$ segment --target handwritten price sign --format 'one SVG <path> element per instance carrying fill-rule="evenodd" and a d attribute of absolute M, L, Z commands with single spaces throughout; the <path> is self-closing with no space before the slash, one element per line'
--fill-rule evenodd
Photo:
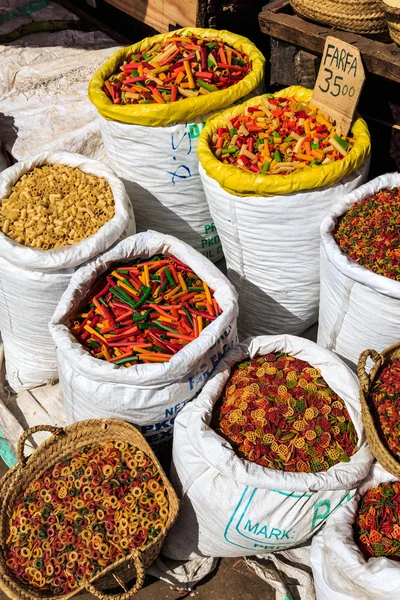
<path fill-rule="evenodd" d="M 341 130 L 342 135 L 347 135 L 350 128 L 365 78 L 365 73 L 362 63 L 361 54 L 357 48 L 334 37 L 328 36 L 326 42 L 317 81 L 312 96 L 312 103 L 336 120 L 337 125 Z"/>

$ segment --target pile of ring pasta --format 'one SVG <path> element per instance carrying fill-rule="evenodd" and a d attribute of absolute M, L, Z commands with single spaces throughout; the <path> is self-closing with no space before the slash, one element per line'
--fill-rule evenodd
<path fill-rule="evenodd" d="M 374 557 L 386 557 L 400 560 L 400 526 L 399 522 L 400 502 L 400 482 L 391 482 L 382 484 L 369 490 L 362 498 L 357 512 L 355 526 L 355 538 L 361 550 L 367 558 Z"/>
<path fill-rule="evenodd" d="M 321 165 L 327 165 L 344 158 L 351 149 L 354 139 L 339 135 L 332 120 L 318 109 L 308 104 L 299 102 L 294 98 L 276 98 L 269 93 L 261 98 L 261 105 L 247 107 L 244 114 L 227 121 L 226 127 L 220 127 L 211 139 L 211 147 L 216 157 L 225 164 L 231 164 L 247 172 L 269 175 L 287 174 Z"/>
<path fill-rule="evenodd" d="M 42 590 L 50 590 L 57 595 L 66 594 L 76 589 L 107 566 L 122 558 L 136 548 L 141 548 L 156 538 L 165 526 L 169 512 L 169 505 L 164 486 L 156 467 L 142 451 L 123 442 L 107 441 L 101 444 L 84 448 L 67 459 L 60 461 L 27 488 L 24 497 L 17 503 L 10 522 L 10 533 L 6 548 L 7 565 L 21 580 Z"/>
<path fill-rule="evenodd" d="M 207 284 L 199 279 L 189 268 L 175 257 L 166 257 L 160 254 L 149 259 L 141 258 L 131 262 L 117 265 L 98 279 L 89 294 L 84 306 L 70 318 L 70 329 L 80 343 L 95 357 L 120 366 L 129 367 L 134 364 L 168 362 L 179 350 L 198 337 L 204 328 L 217 318 L 222 312 Z"/>
<path fill-rule="evenodd" d="M 306 362 L 284 353 L 278 353 L 247 360 L 236 365 L 214 410 L 211 426 L 223 437 L 229 441 L 239 456 L 265 467 L 292 472 L 315 472 L 325 471 L 339 462 L 348 462 L 356 450 L 357 435 L 343 400 L 336 395 L 321 376 L 321 372 Z"/>
<path fill-rule="evenodd" d="M 369 399 L 377 422 L 378 428 L 382 435 L 388 448 L 394 457 L 398 460 L 400 459 L 400 422 L 399 418 L 400 408 L 400 359 L 393 358 L 381 369 L 374 383 L 369 395 Z"/>
<path fill-rule="evenodd" d="M 109 184 L 104 178 L 84 172 L 80 169 L 59 164 L 37 167 L 23 175 L 13 187 L 9 196 L 1 201 L 0 220 L 1 231 L 10 238 L 23 245 L 33 248 L 48 250 L 76 243 L 94 234 L 115 215 L 114 198 Z"/>
<path fill-rule="evenodd" d="M 103 90 L 114 104 L 158 104 L 172 103 L 185 98 L 206 95 L 219 90 L 223 90 L 241 81 L 252 70 L 248 56 L 217 39 L 211 40 L 204 40 L 193 34 L 185 36 L 175 35 L 145 51 L 135 53 L 120 66 L 120 70 L 105 81 Z"/>
<path fill-rule="evenodd" d="M 395 187 L 382 190 L 353 204 L 343 216 L 338 220 L 338 224 L 334 233 L 334 237 L 342 252 L 361 265 L 375 273 L 400 282 L 400 188 Z"/>

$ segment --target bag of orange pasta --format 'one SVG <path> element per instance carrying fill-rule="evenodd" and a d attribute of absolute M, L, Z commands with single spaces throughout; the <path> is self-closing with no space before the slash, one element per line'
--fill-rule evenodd
<path fill-rule="evenodd" d="M 167 556 L 182 560 L 199 556 L 246 556 L 287 550 L 306 542 L 324 523 L 329 514 L 349 499 L 353 491 L 368 474 L 372 459 L 365 440 L 358 397 L 359 389 L 357 378 L 339 358 L 310 341 L 291 336 L 264 336 L 246 340 L 228 352 L 196 400 L 179 414 L 175 423 L 173 458 L 173 482 L 181 501 L 180 516 L 164 550 Z"/>

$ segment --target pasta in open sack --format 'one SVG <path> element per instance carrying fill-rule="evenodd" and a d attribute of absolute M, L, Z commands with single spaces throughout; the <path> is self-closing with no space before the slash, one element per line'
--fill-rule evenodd
<path fill-rule="evenodd" d="M 332 510 L 347 500 L 349 492 L 358 486 L 370 469 L 372 457 L 365 441 L 358 396 L 359 390 L 357 378 L 339 358 L 310 341 L 295 337 L 282 335 L 251 338 L 231 349 L 222 360 L 198 397 L 178 415 L 175 425 L 172 470 L 173 484 L 181 500 L 180 516 L 173 531 L 168 537 L 164 551 L 168 557 L 183 560 L 199 556 L 245 556 L 282 550 L 297 546 L 308 539 L 321 527 Z M 284 352 L 300 361 L 307 361 L 314 368 L 320 370 L 324 379 L 345 404 L 357 434 L 358 440 L 355 453 L 344 462 L 340 462 L 323 472 L 313 473 L 284 471 L 265 467 L 238 456 L 231 443 L 213 430 L 210 425 L 215 407 L 236 363 L 247 359 Z"/>
<path fill-rule="evenodd" d="M 186 244 L 175 238 L 151 230 L 125 239 L 113 248 L 89 263 L 75 273 L 52 318 L 50 328 L 56 348 L 58 370 L 68 421 L 73 422 L 93 416 L 108 418 L 119 418 L 136 424 L 153 447 L 171 440 L 175 418 L 180 409 L 198 393 L 224 353 L 236 340 L 237 295 L 227 279 L 210 261 Z M 148 364 L 136 364 L 127 368 L 91 356 L 78 341 L 69 328 L 69 319 L 85 300 L 93 284 L 111 265 L 120 264 L 139 257 L 151 257 L 158 253 L 175 257 L 190 267 L 213 291 L 222 313 L 201 331 L 200 335 L 179 351 L 167 362 Z"/>
<path fill-rule="evenodd" d="M 110 163 L 124 182 L 133 204 L 139 232 L 151 229 L 177 236 L 214 262 L 222 258 L 222 248 L 212 220 L 201 183 L 198 169 L 197 144 L 200 132 L 210 114 L 233 104 L 251 94 L 263 85 L 264 57 L 248 39 L 230 32 L 211 29 L 185 28 L 172 32 L 153 36 L 117 52 L 96 72 L 89 85 L 89 98 L 97 108 L 105 149 Z M 104 83 L 119 67 L 121 63 L 134 53 L 142 53 L 170 39 L 192 34 L 207 42 L 217 39 L 248 56 L 251 64 L 251 71 L 237 83 L 224 89 L 196 97 L 188 97 L 172 103 L 120 104 L 114 104 L 103 91 Z"/>
<path fill-rule="evenodd" d="M 57 379 L 54 345 L 48 330 L 48 323 L 75 270 L 83 263 L 109 248 L 120 238 L 135 231 L 135 225 L 130 202 L 123 185 L 110 168 L 99 162 L 79 155 L 63 152 L 44 152 L 17 163 L 0 174 L 0 200 L 8 197 L 13 187 L 23 175 L 38 167 L 45 165 L 65 165 L 102 178 L 109 184 L 114 201 L 114 216 L 92 235 L 74 244 L 47 250 L 24 245 L 9 237 L 4 232 L 0 232 L 0 328 L 4 345 L 7 378 L 10 385 L 15 391 L 21 391 Z M 77 203 L 78 208 L 84 196 L 80 196 Z M 43 208 L 46 213 L 51 212 L 52 208 Z M 66 232 L 72 228 L 70 224 L 65 227 Z M 78 220 L 73 219 L 78 230 Z M 56 204 L 61 199 L 55 198 Z"/>
<path fill-rule="evenodd" d="M 366 560 L 354 539 L 354 533 L 353 526 L 360 500 L 365 493 L 380 484 L 396 480 L 393 476 L 385 471 L 379 464 L 375 463 L 367 479 L 361 484 L 354 497 L 328 517 L 326 525 L 318 535 L 312 541 L 310 557 L 316 592 L 317 600 L 385 600 L 397 598 L 400 592 L 400 566 L 398 562 L 389 558 L 370 558 Z"/>
<path fill-rule="evenodd" d="M 400 340 L 400 281 L 376 273 L 362 265 L 343 253 L 334 238 L 334 232 L 340 218 L 357 203 L 381 190 L 393 188 L 400 185 L 400 175 L 396 173 L 383 175 L 367 183 L 345 197 L 333 207 L 321 224 L 321 286 L 318 339 L 319 344 L 334 351 L 341 356 L 355 369 L 360 354 L 367 348 L 373 348 L 378 352 Z"/>
<path fill-rule="evenodd" d="M 261 333 L 278 334 L 282 333 L 301 334 L 317 321 L 319 297 L 319 231 L 321 220 L 331 205 L 361 184 L 366 178 L 369 166 L 370 138 L 366 123 L 358 118 L 352 128 L 353 144 L 346 156 L 341 160 L 285 174 L 265 174 L 240 169 L 235 165 L 222 163 L 214 154 L 211 148 L 213 136 L 230 121 L 244 114 L 246 109 L 257 107 L 264 97 L 260 96 L 230 109 L 208 121 L 199 141 L 200 172 L 210 211 L 219 234 L 227 264 L 229 278 L 239 293 L 240 310 L 238 324 L 240 337 Z M 275 93 L 274 98 L 294 97 L 301 104 L 311 101 L 311 90 L 294 86 Z"/>

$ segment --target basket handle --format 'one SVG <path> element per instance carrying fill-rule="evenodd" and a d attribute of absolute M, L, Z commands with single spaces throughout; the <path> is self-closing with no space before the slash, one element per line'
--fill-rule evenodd
<path fill-rule="evenodd" d="M 358 368 L 357 370 L 361 388 L 362 388 L 365 393 L 368 393 L 371 383 L 371 379 L 370 375 L 366 371 L 366 363 L 369 357 L 375 363 L 373 367 L 379 369 L 383 365 L 384 361 L 384 357 L 373 349 L 367 349 L 361 353 L 358 363 Z"/>
<path fill-rule="evenodd" d="M 40 431 L 48 431 L 56 435 L 61 435 L 65 434 L 65 430 L 63 428 L 49 425 L 37 425 L 25 431 L 21 436 L 18 442 L 17 455 L 18 461 L 25 465 L 27 458 L 24 453 L 26 440 L 33 434 Z"/>
<path fill-rule="evenodd" d="M 143 586 L 145 575 L 144 567 L 138 551 L 133 549 L 128 560 L 132 559 L 136 570 L 136 583 L 130 590 L 126 590 L 125 586 L 119 577 L 114 574 L 113 576 L 118 584 L 125 590 L 124 593 L 116 594 L 108 594 L 97 589 L 92 583 L 88 582 L 85 585 L 86 590 L 99 600 L 129 600 L 134 597 Z"/>

